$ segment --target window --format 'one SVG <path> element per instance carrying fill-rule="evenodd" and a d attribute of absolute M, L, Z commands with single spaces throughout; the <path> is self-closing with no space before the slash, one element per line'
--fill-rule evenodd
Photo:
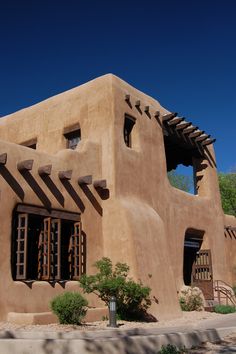
<path fill-rule="evenodd" d="M 31 139 L 20 144 L 21 145 L 22 145 L 29 148 L 34 149 L 36 150 L 37 144 L 37 138 L 32 138 L 34 139 Z"/>
<path fill-rule="evenodd" d="M 72 131 L 64 134 L 65 137 L 67 141 L 67 148 L 72 150 L 76 149 L 77 146 L 81 139 L 81 130 L 79 129 Z"/>
<path fill-rule="evenodd" d="M 132 139 L 131 134 L 133 127 L 135 123 L 135 118 L 131 117 L 132 116 L 125 115 L 124 126 L 124 130 L 123 132 L 124 136 L 124 140 L 127 147 L 131 148 L 132 146 Z"/>
<path fill-rule="evenodd" d="M 81 223 L 79 220 L 79 215 L 66 212 L 52 211 L 50 217 L 48 212 L 42 208 L 33 207 L 31 206 L 19 205 L 13 215 L 12 259 L 12 269 L 13 279 L 18 280 L 61 280 L 78 279 L 85 271 L 85 236 L 81 229 Z M 22 214 L 22 210 L 27 211 Z"/>

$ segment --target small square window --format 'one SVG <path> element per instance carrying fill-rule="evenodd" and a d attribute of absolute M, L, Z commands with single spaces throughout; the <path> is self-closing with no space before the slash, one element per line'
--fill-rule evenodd
<path fill-rule="evenodd" d="M 37 138 L 32 138 L 34 139 L 31 139 L 20 144 L 21 145 L 22 145 L 29 148 L 34 149 L 36 150 L 37 144 Z"/>
<path fill-rule="evenodd" d="M 72 150 L 76 149 L 77 146 L 81 139 L 81 133 L 80 129 L 77 129 L 77 130 L 64 134 L 65 137 L 67 141 L 67 148 Z"/>

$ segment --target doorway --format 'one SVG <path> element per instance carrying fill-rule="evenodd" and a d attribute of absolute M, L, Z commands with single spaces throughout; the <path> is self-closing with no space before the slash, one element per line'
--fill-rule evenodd
<path fill-rule="evenodd" d="M 199 230 L 188 229 L 185 234 L 184 251 L 184 257 L 183 274 L 184 284 L 188 286 L 195 286 L 201 289 L 206 300 L 214 299 L 213 288 L 213 283 L 212 264 L 211 253 L 210 249 L 203 249 L 201 248 L 203 240 L 204 232 Z"/>

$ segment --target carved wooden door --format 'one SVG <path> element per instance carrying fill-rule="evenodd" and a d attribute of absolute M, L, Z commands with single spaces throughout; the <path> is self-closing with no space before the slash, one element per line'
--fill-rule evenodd
<path fill-rule="evenodd" d="M 191 285 L 194 286 L 198 287 L 201 289 L 206 300 L 210 300 L 214 299 L 213 286 L 213 279 L 212 266 L 211 251 L 209 250 L 199 250 L 201 251 L 197 252 L 195 262 L 193 263 L 192 272 L 192 278 Z"/>

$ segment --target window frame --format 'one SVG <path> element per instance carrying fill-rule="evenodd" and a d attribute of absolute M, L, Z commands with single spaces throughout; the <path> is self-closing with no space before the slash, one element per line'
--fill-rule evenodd
<path fill-rule="evenodd" d="M 35 213 L 21 213 L 19 210 L 34 210 L 34 206 L 21 205 L 16 208 L 13 214 L 13 225 L 16 225 L 13 229 L 12 244 L 12 271 L 13 279 L 17 281 L 32 281 L 43 280 L 47 281 L 78 280 L 85 270 L 85 245 L 83 245 L 82 227 L 80 215 L 68 212 L 50 211 L 52 215 L 48 215 L 46 208 L 42 214 L 43 208 L 35 206 Z M 28 248 L 31 241 L 32 243 L 32 234 L 36 236 L 33 241 L 37 258 L 35 262 L 35 271 L 29 270 L 30 262 L 28 259 Z M 34 218 L 36 220 L 34 232 L 33 223 Z M 62 242 L 65 246 L 65 241 L 67 246 L 62 248 Z M 39 214 L 36 213 L 38 209 L 42 212 Z M 62 270 L 64 279 L 61 278 Z M 37 279 L 30 279 L 35 276 Z M 55 216 L 62 216 L 59 218 Z"/>
<path fill-rule="evenodd" d="M 123 135 L 123 137 L 125 144 L 128 148 L 132 148 L 132 131 L 134 127 L 136 122 L 136 118 L 133 117 L 127 114 L 125 114 L 124 117 Z"/>

